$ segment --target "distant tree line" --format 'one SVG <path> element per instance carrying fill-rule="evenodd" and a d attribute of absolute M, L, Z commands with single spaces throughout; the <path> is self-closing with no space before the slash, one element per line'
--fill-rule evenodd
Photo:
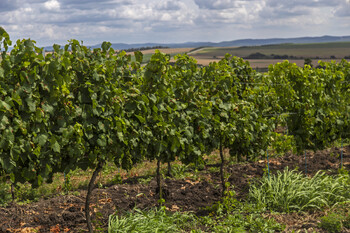
<path fill-rule="evenodd" d="M 132 48 L 126 49 L 123 51 L 128 52 L 141 51 L 145 50 L 156 49 L 161 49 L 168 48 L 170 47 L 162 46 L 154 46 L 150 47 L 152 46 L 148 46 L 146 47 Z"/>
<path fill-rule="evenodd" d="M 274 54 L 266 55 L 259 52 L 255 52 L 257 53 L 253 53 L 243 58 L 248 59 L 297 59 L 297 57 L 296 56 L 282 55 L 276 55 Z"/>
<path fill-rule="evenodd" d="M 291 55 L 280 55 L 272 54 L 268 55 L 258 52 L 254 53 L 242 58 L 247 59 L 306 59 L 303 57 L 299 57 Z M 330 59 L 336 59 L 336 56 L 332 55 L 331 54 Z M 344 59 L 350 59 L 350 56 L 345 56 Z M 316 59 L 321 59 L 318 57 L 313 57 Z"/>
<path fill-rule="evenodd" d="M 188 53 L 198 50 L 203 48 L 212 47 L 210 46 L 202 46 L 198 47 L 191 49 Z"/>

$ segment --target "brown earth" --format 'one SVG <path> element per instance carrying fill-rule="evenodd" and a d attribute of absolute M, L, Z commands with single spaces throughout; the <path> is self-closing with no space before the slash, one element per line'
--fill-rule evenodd
<path fill-rule="evenodd" d="M 70 195 L 62 196 L 62 195 L 44 199 L 25 205 L 11 204 L 4 208 L 0 208 L 0 232 L 87 232 L 84 213 L 84 199 L 87 191 L 82 190 L 79 196 Z M 118 211 L 120 213 L 130 210 L 136 206 L 141 209 L 157 206 L 156 182 L 154 178 L 147 186 L 139 183 L 137 177 L 126 180 L 124 184 L 111 186 L 105 189 L 94 189 L 91 206 L 93 210 L 94 225 L 96 229 L 101 228 L 102 232 L 107 230 L 108 216 Z M 211 173 L 209 168 L 217 165 L 208 165 L 202 172 L 203 177 L 209 178 L 196 181 L 188 179 L 178 180 L 164 179 L 165 197 L 165 204 L 170 211 L 192 211 L 198 214 L 203 214 L 203 207 L 209 206 L 220 199 L 220 182 L 218 173 Z M 244 199 L 249 189 L 249 182 L 254 178 L 261 177 L 266 169 L 266 161 L 262 160 L 254 163 L 235 164 L 228 167 L 227 171 L 230 175 L 228 181 L 233 185 L 239 199 Z M 335 174 L 340 165 L 340 147 L 316 152 L 307 152 L 307 170 L 309 176 L 320 170 L 325 170 L 330 174 Z M 278 221 L 287 225 L 285 232 L 309 229 L 313 229 L 318 232 L 323 232 L 317 226 L 319 217 L 325 214 L 321 212 L 314 213 L 297 213 L 273 215 L 265 214 L 266 218 L 273 217 Z M 287 166 L 292 169 L 297 167 L 301 171 L 305 171 L 305 161 L 304 156 L 288 154 L 281 158 L 271 158 L 270 163 L 271 174 L 277 171 L 281 171 Z M 350 145 L 344 148 L 344 167 L 350 170 Z"/>

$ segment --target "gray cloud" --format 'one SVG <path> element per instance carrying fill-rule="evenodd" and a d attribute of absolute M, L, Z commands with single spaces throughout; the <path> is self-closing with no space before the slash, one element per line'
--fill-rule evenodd
<path fill-rule="evenodd" d="M 270 7 L 274 7 L 281 8 L 285 7 L 288 8 L 307 7 L 331 7 L 338 6 L 341 1 L 342 0 L 331 0 L 333 1 L 325 0 L 268 0 L 266 5 Z"/>
<path fill-rule="evenodd" d="M 350 0 L 343 0 L 340 6 L 336 9 L 335 14 L 336 16 L 341 17 L 350 17 Z"/>
<path fill-rule="evenodd" d="M 157 7 L 157 9 L 161 10 L 172 11 L 176 11 L 181 9 L 181 3 L 180 1 L 176 1 L 168 0 L 166 1 L 162 1 Z"/>
<path fill-rule="evenodd" d="M 73 9 L 86 10 L 103 9 L 107 9 L 111 7 L 113 8 L 125 5 L 132 5 L 134 1 L 120 0 L 116 1 L 106 0 L 102 0 L 98 1 L 94 0 L 87 0 L 83 1 L 79 0 L 60 0 L 60 2 L 63 7 L 63 9 Z"/>
<path fill-rule="evenodd" d="M 194 0 L 200 9 L 216 9 L 214 10 L 222 9 L 235 8 L 240 1 L 232 0 Z"/>
<path fill-rule="evenodd" d="M 267 7 L 260 11 L 259 15 L 260 15 L 262 19 L 272 19 L 289 18 L 296 17 L 304 15 L 310 14 L 312 9 L 304 8 L 295 8 L 279 7 L 277 8 Z"/>
<path fill-rule="evenodd" d="M 14 10 L 18 8 L 18 4 L 19 5 L 17 0 L 1 0 L 0 3 L 0 12 L 5 12 Z"/>
<path fill-rule="evenodd" d="M 342 0 L 335 0 L 331 1 L 327 0 L 306 0 L 308 1 L 302 0 L 265 0 L 263 9 L 262 9 L 259 14 L 261 18 L 267 20 L 272 19 L 270 20 L 277 19 L 285 19 L 289 18 L 294 19 L 308 15 L 310 16 L 314 15 L 316 16 L 322 11 L 324 12 L 329 11 L 328 16 L 323 16 L 324 19 L 328 17 L 332 17 L 332 10 L 339 6 Z"/>

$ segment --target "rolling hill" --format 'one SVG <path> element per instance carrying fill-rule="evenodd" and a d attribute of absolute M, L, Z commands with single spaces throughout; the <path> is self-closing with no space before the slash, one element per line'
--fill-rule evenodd
<path fill-rule="evenodd" d="M 185 48 L 208 47 L 227 47 L 250 46 L 270 45 L 275 44 L 287 44 L 291 43 L 295 44 L 314 43 L 337 42 L 345 42 L 350 41 L 350 36 L 322 36 L 320 37 L 309 37 L 287 38 L 281 38 L 259 39 L 244 39 L 228 41 L 218 42 L 217 43 L 213 42 L 197 42 L 175 43 L 139 43 L 135 44 L 117 43 L 112 43 L 112 47 L 116 50 L 121 50 L 133 48 L 149 47 L 160 46 L 172 48 Z M 100 48 L 101 44 L 96 44 L 98 45 L 87 46 L 93 48 Z M 52 50 L 52 46 L 48 46 L 43 48 L 46 50 Z"/>

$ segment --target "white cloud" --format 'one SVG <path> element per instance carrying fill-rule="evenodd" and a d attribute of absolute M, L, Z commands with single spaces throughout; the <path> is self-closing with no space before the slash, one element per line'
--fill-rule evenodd
<path fill-rule="evenodd" d="M 56 0 L 50 0 L 46 2 L 45 1 L 44 5 L 46 9 L 51 10 L 59 10 L 60 8 L 60 3 Z"/>
<path fill-rule="evenodd" d="M 142 42 L 173 42 L 196 41 L 220 41 L 247 38 L 289 37 L 294 36 L 343 35 L 350 35 L 350 0 L 212 0 L 98 0 L 0 0 L 0 22 L 14 40 L 18 38 L 32 38 L 42 45 L 57 43 L 65 43 L 69 39 L 73 38 L 84 41 L 84 44 L 96 44 L 104 41 L 133 43 Z"/>
<path fill-rule="evenodd" d="M 350 0 L 344 0 L 337 9 L 336 8 L 335 14 L 340 17 L 350 17 Z"/>
<path fill-rule="evenodd" d="M 238 27 L 250 27 L 250 25 L 255 23 L 258 19 L 259 12 L 260 12 L 263 6 L 260 1 L 230 1 L 226 0 L 224 1 L 220 1 L 216 2 L 212 1 L 206 1 L 205 5 L 207 8 L 200 7 L 201 11 L 199 18 L 198 23 L 202 23 L 208 25 L 215 23 L 216 26 L 219 26 L 221 24 L 230 24 L 241 25 Z M 229 7 L 221 9 L 226 3 L 229 6 L 235 6 L 233 7 Z"/>

